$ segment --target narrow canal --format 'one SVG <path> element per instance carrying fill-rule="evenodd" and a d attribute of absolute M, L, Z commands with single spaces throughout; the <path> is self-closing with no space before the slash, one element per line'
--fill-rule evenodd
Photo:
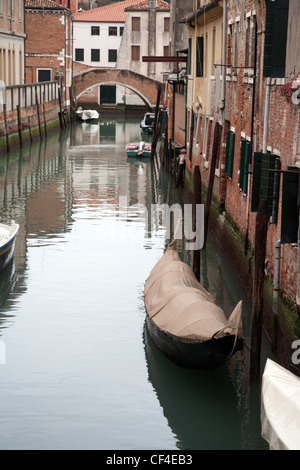
<path fill-rule="evenodd" d="M 79 124 L 33 145 L 0 157 L 0 221 L 7 224 L 13 218 L 20 226 L 14 261 L 0 276 L 0 344 L 2 348 L 2 361 L 0 365 L 0 449 L 114 449 L 125 450 L 268 449 L 260 434 L 259 407 L 259 389 L 249 384 L 247 355 L 239 353 L 226 364 L 213 372 L 185 370 L 172 364 L 155 349 L 144 330 L 145 314 L 143 295 L 144 282 L 167 246 L 166 229 L 161 220 L 152 221 L 151 206 L 155 204 L 183 202 L 182 190 L 174 188 L 173 180 L 162 171 L 159 176 L 155 163 L 127 161 L 125 147 L 128 142 L 139 140 L 139 118 L 129 119 L 118 117 L 96 124 Z M 203 284 L 215 297 L 219 305 L 229 314 L 240 299 L 244 300 L 243 313 L 245 337 L 249 340 L 250 306 L 237 277 L 210 233 L 208 243 L 201 256 L 201 275 Z M 182 242 L 179 247 L 183 260 L 191 262 Z"/>

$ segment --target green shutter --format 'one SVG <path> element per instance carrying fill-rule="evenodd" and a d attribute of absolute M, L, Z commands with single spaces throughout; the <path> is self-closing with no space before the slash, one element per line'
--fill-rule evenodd
<path fill-rule="evenodd" d="M 272 212 L 272 218 L 271 222 L 275 224 L 277 223 L 278 215 L 279 194 L 280 188 L 280 175 L 281 175 L 280 171 L 279 171 L 274 173 L 274 182 L 273 191 Z M 275 160 L 275 168 L 276 170 L 280 170 L 281 166 L 280 157 L 276 157 Z"/>
<path fill-rule="evenodd" d="M 299 175 L 295 173 L 289 172 L 283 173 L 282 202 L 281 225 L 281 243 L 297 243 L 298 239 L 298 232 L 299 210 L 297 206 L 298 192 L 298 185 Z M 288 168 L 294 171 L 299 170 L 296 168 Z"/>
<path fill-rule="evenodd" d="M 258 210 L 259 203 L 260 199 L 260 193 L 261 175 L 262 153 L 259 152 L 255 153 L 254 152 L 253 165 L 252 191 L 251 210 L 253 212 L 257 212 Z"/>
<path fill-rule="evenodd" d="M 266 3 L 266 21 L 265 38 L 264 61 L 264 77 L 285 77 L 286 48 L 287 42 L 288 14 L 289 16 L 289 0 L 275 0 L 277 1 L 267 0 Z"/>
<path fill-rule="evenodd" d="M 248 188 L 248 170 L 250 151 L 251 146 L 250 142 L 244 139 L 243 139 L 241 143 L 241 156 L 240 171 L 240 175 L 239 188 L 242 189 L 245 194 L 247 194 Z"/>
<path fill-rule="evenodd" d="M 274 178 L 275 176 L 274 172 L 268 171 L 271 169 L 275 169 L 275 162 L 276 156 L 269 154 L 263 154 L 262 158 L 261 175 L 260 199 L 266 199 L 268 204 L 268 213 L 270 216 L 272 215 L 273 197 Z"/>
<path fill-rule="evenodd" d="M 188 43 L 188 57 L 187 72 L 189 76 L 191 73 L 191 65 L 192 49 L 192 40 L 193 39 L 189 38 Z"/>
<path fill-rule="evenodd" d="M 235 140 L 235 135 L 232 131 L 228 131 L 227 134 L 226 148 L 225 165 L 225 172 L 230 178 L 232 177 L 233 169 L 234 150 Z"/>
<path fill-rule="evenodd" d="M 203 44 L 204 38 L 202 37 L 197 37 L 196 42 L 196 77 L 203 77 Z"/>
<path fill-rule="evenodd" d="M 279 183 L 277 179 L 275 184 L 275 172 L 269 171 L 281 164 L 278 161 L 278 157 L 274 155 L 261 153 L 255 153 L 253 163 L 253 176 L 252 193 L 251 212 L 257 212 L 260 200 L 265 199 L 267 200 L 268 210 L 268 214 L 273 217 L 273 221 L 277 221 L 278 201 L 279 187 Z"/>

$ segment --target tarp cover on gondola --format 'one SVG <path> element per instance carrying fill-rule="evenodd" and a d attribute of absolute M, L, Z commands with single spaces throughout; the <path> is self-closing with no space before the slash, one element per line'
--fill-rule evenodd
<path fill-rule="evenodd" d="M 221 308 L 216 305 L 213 296 L 205 290 L 197 280 L 191 268 L 180 260 L 176 247 L 176 241 L 173 241 L 163 256 L 153 269 L 145 284 L 144 295 L 147 314 L 151 320 L 159 329 L 173 336 L 189 341 L 207 341 L 213 337 L 220 338 L 226 335 L 236 335 L 242 338 L 242 322 L 241 318 L 242 302 L 239 302 L 228 320 Z"/>
<path fill-rule="evenodd" d="M 275 362 L 268 358 L 265 367 L 262 380 L 261 403 L 261 413 L 262 435 L 269 444 L 270 450 L 300 450 L 300 378 Z"/>

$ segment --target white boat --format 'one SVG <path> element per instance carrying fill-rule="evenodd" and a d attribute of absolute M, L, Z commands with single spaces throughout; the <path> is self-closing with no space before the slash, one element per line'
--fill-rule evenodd
<path fill-rule="evenodd" d="M 12 221 L 10 225 L 0 224 L 0 271 L 3 271 L 12 259 L 14 252 L 16 238 L 19 230 L 19 225 Z"/>
<path fill-rule="evenodd" d="M 76 112 L 77 117 L 83 121 L 95 120 L 99 119 L 99 113 L 95 110 L 83 110 L 80 106 Z"/>
<path fill-rule="evenodd" d="M 300 450 L 300 378 L 270 359 L 267 359 L 262 379 L 261 402 L 261 415 L 262 437 L 268 442 L 270 450 Z"/>
<path fill-rule="evenodd" d="M 140 127 L 143 133 L 147 134 L 151 134 L 153 133 L 153 129 L 155 117 L 155 113 L 145 113 L 143 120 L 141 122 Z"/>

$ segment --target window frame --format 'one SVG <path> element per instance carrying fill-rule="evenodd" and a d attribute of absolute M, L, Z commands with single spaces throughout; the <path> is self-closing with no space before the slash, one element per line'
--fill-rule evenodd
<path fill-rule="evenodd" d="M 108 35 L 111 36 L 117 36 L 118 34 L 118 30 L 117 26 L 109 26 L 108 31 Z"/>
<path fill-rule="evenodd" d="M 91 49 L 91 62 L 100 62 L 100 49 Z M 94 56 L 97 52 L 98 56 L 98 59 L 93 58 L 93 54 Z"/>
<path fill-rule="evenodd" d="M 75 48 L 75 61 L 78 62 L 84 62 L 85 50 L 84 48 Z M 78 55 L 80 50 L 82 53 L 82 57 L 83 57 L 82 59 L 78 59 L 77 57 L 77 53 Z"/>

